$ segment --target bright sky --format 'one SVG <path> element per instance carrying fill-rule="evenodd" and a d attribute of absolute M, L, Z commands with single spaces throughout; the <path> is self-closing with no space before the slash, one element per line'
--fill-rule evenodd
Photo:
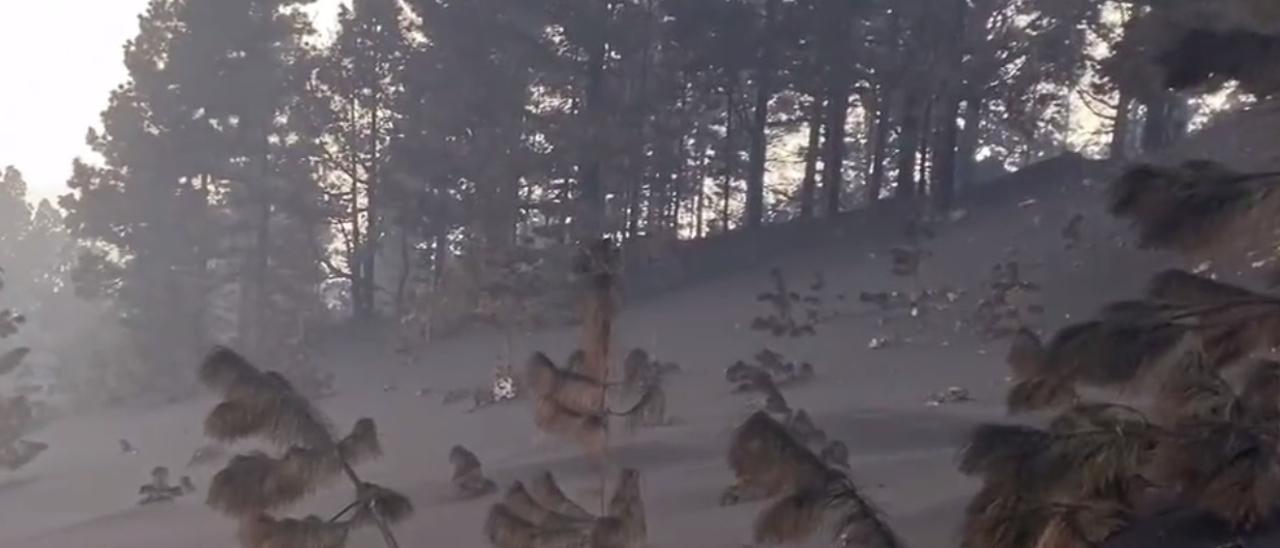
<path fill-rule="evenodd" d="M 73 158 L 85 152 L 84 138 L 89 127 L 97 124 L 99 113 L 105 108 L 110 91 L 126 78 L 121 47 L 137 33 L 137 16 L 145 10 L 148 0 L 0 0 L 0 166 L 16 165 L 25 175 L 34 199 L 53 198 L 64 193 Z M 320 0 L 328 12 L 336 4 L 336 0 Z"/>
<path fill-rule="evenodd" d="M 136 34 L 137 16 L 146 8 L 147 0 L 0 0 L 0 166 L 14 165 L 23 171 L 32 191 L 38 198 L 53 197 L 63 193 L 73 158 L 85 150 L 84 137 L 89 126 L 95 124 L 112 88 L 124 80 L 125 72 L 122 62 L 122 44 Z"/>

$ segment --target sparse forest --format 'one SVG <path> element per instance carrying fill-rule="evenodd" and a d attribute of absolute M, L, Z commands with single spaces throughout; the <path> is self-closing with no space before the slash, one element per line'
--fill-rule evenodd
<path fill-rule="evenodd" d="M 38 200 L 18 166 L 0 171 L 0 543 L 69 548 L 79 526 L 122 544 L 163 512 L 199 547 L 306 548 L 374 545 L 540 548 L 808 545 L 872 548 L 945 545 L 966 548 L 1211 548 L 1273 545 L 1280 526 L 1280 171 L 1271 137 L 1280 123 L 1280 2 L 1256 0 L 150 0 L 120 58 L 126 79 L 109 93 L 59 200 Z M 148 470 L 152 479 L 103 519 L 102 497 L 50 502 L 85 485 L 134 485 Z M 14 500 L 42 510 L 25 524 Z"/>
<path fill-rule="evenodd" d="M 420 339 L 495 320 L 510 334 L 532 323 L 559 322 L 565 298 L 533 305 L 528 288 L 555 295 L 575 241 L 608 234 L 622 242 L 630 257 L 674 255 L 688 241 L 862 209 L 894 198 L 945 211 L 959 193 L 1023 165 L 1076 149 L 1122 157 L 1159 148 L 1185 130 L 1191 116 L 1208 108 L 1179 98 L 1135 93 L 1105 68 L 1143 55 L 1121 48 L 1124 25 L 1135 25 L 1151 8 L 1120 1 L 932 0 L 843 2 L 828 0 L 476 0 L 362 0 L 343 4 L 334 22 L 315 18 L 296 0 L 153 0 L 123 56 L 129 73 L 88 137 L 95 154 L 78 162 L 61 205 L 74 257 L 60 257 L 56 274 L 121 317 L 137 361 L 164 372 L 197 360 L 210 340 L 230 342 L 257 360 L 284 360 L 324 327 L 347 321 Z"/>

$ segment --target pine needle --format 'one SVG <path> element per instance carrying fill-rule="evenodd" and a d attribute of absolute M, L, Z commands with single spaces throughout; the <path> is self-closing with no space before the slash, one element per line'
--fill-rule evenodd
<path fill-rule="evenodd" d="M 209 387 L 222 392 L 226 400 L 217 406 L 205 420 L 206 433 L 212 438 L 222 441 L 232 441 L 255 436 L 271 441 L 281 447 L 298 446 L 314 448 L 333 448 L 334 442 L 331 427 L 323 415 L 282 376 L 274 372 L 261 372 L 233 351 L 219 346 L 206 358 L 200 369 L 200 378 Z"/>
<path fill-rule="evenodd" d="M 391 524 L 398 523 L 407 519 L 413 514 L 414 510 L 412 503 L 407 497 L 395 491 L 373 483 L 363 483 L 357 491 L 357 498 L 361 503 L 353 518 L 352 523 L 359 526 L 370 525 L 376 522 L 375 516 Z"/>
<path fill-rule="evenodd" d="M 1070 376 L 1078 382 L 1093 386 L 1112 387 L 1130 385 L 1161 363 L 1178 347 L 1185 334 L 1184 329 L 1168 325 L 1160 308 L 1141 301 L 1129 301 L 1110 305 L 1104 309 L 1099 320 L 1066 327 L 1059 331 L 1049 344 L 1047 352 L 1048 367 L 1054 374 Z"/>
<path fill-rule="evenodd" d="M 1045 373 L 1045 349 L 1039 337 L 1033 332 L 1023 327 L 1014 333 L 1006 359 L 1012 370 L 1014 378 L 1020 380 L 1030 379 Z"/>
<path fill-rule="evenodd" d="M 198 375 L 201 382 L 211 389 L 217 391 L 225 396 L 234 387 L 249 379 L 257 378 L 261 373 L 241 355 L 226 347 L 216 346 L 211 351 L 204 359 L 200 367 Z"/>
<path fill-rule="evenodd" d="M 1173 426 L 1184 423 L 1199 423 L 1225 421 L 1231 417 L 1235 403 L 1235 394 L 1225 380 L 1207 364 L 1202 353 L 1191 351 L 1184 354 L 1169 371 L 1156 393 L 1154 407 L 1157 417 L 1165 424 Z"/>
<path fill-rule="evenodd" d="M 1218 369 L 1235 364 L 1252 352 L 1268 349 L 1280 342 L 1280 299 L 1178 270 L 1167 270 L 1154 277 L 1148 286 L 1148 295 L 1153 301 L 1177 306 L 1172 315 L 1180 321 L 1190 319 L 1209 362 Z"/>
<path fill-rule="evenodd" d="M 1006 396 L 1006 407 L 1011 414 L 1016 414 L 1046 409 L 1070 407 L 1079 401 L 1079 396 L 1073 384 L 1069 378 L 1054 377 L 1033 377 L 1019 381 L 1012 385 Z"/>
<path fill-rule="evenodd" d="M 1280 471 L 1277 467 L 1275 443 L 1271 441 L 1246 438 L 1242 440 L 1235 439 L 1221 456 L 1220 464 L 1213 468 L 1196 495 L 1198 505 L 1212 512 L 1230 523 L 1238 530 L 1248 531 L 1271 519 L 1280 503 Z"/>
<path fill-rule="evenodd" d="M 458 494 L 463 497 L 470 498 L 484 496 L 497 492 L 497 484 L 492 480 L 484 476 L 481 462 L 475 454 L 461 445 L 455 445 L 450 452 L 449 462 L 454 466 L 454 470 L 451 481 Z"/>
<path fill-rule="evenodd" d="M 528 521 L 504 504 L 496 504 L 490 508 L 484 527 L 485 536 L 495 548 L 591 548 L 590 531 L 580 527 L 553 529 L 542 528 Z"/>
<path fill-rule="evenodd" d="M 37 441 L 16 439 L 3 446 L 0 446 L 0 465 L 14 472 L 28 464 L 49 448 L 48 444 Z"/>
<path fill-rule="evenodd" d="M 997 424 L 982 424 L 975 428 L 969 438 L 969 442 L 958 453 L 959 469 L 963 474 L 985 476 L 995 474 L 1014 472 L 1025 463 L 1043 456 L 1048 450 L 1053 441 L 1051 433 L 1029 426 Z"/>
<path fill-rule="evenodd" d="M 1238 399 L 1245 417 L 1245 422 L 1252 424 L 1275 424 L 1280 422 L 1280 362 L 1269 360 L 1256 360 L 1250 368 Z"/>
<path fill-rule="evenodd" d="M 1094 548 L 1102 545 L 1106 540 L 1132 523 L 1134 515 L 1123 505 L 1103 500 L 1096 500 L 1074 505 L 1055 508 L 1053 514 L 1036 543 L 1034 548 Z"/>
<path fill-rule="evenodd" d="M 1110 212 L 1117 217 L 1130 219 L 1138 229 L 1140 243 L 1146 247 L 1195 251 L 1212 243 L 1211 235 L 1218 233 L 1229 220 L 1246 205 L 1252 193 L 1251 187 L 1244 184 L 1251 176 L 1233 171 L 1215 162 L 1203 160 L 1193 160 L 1171 168 L 1147 164 L 1132 167 L 1112 185 Z"/>
<path fill-rule="evenodd" d="M 23 362 L 30 352 L 30 348 L 24 347 L 17 347 L 0 354 L 0 376 L 6 375 L 17 369 Z"/>
<path fill-rule="evenodd" d="M 842 476 L 837 480 L 827 484 L 827 513 L 834 516 L 832 529 L 836 542 L 843 547 L 872 548 L 904 548 L 904 543 L 885 521 L 881 512 L 871 501 L 863 497 L 849 478 Z"/>
<path fill-rule="evenodd" d="M 1228 260 L 1245 267 L 1251 252 L 1273 249 L 1277 242 L 1275 229 L 1280 228 L 1280 193 L 1273 192 L 1278 173 L 1241 173 L 1209 160 L 1192 160 L 1175 167 L 1145 165 L 1135 166 L 1113 184 L 1111 210 L 1118 217 L 1131 220 L 1138 230 L 1140 244 L 1145 247 L 1177 250 L 1204 260 Z"/>
<path fill-rule="evenodd" d="M 796 543 L 805 541 L 822 528 L 825 517 L 827 499 L 825 490 L 818 488 L 811 488 L 787 495 L 773 502 L 758 515 L 753 525 L 753 536 L 756 542 L 770 544 Z"/>
<path fill-rule="evenodd" d="M 1052 516 L 1045 507 L 1036 504 L 1029 498 L 1020 494 L 1016 485 L 1005 482 L 987 482 L 971 500 L 966 507 L 961 543 L 961 548 L 1024 548 L 1035 545 Z"/>
<path fill-rule="evenodd" d="M 814 454 L 791 436 L 784 426 L 763 412 L 756 412 L 739 427 L 734 436 L 729 449 L 729 463 L 741 486 L 757 490 L 766 496 L 771 496 L 824 485 L 833 472 Z"/>
<path fill-rule="evenodd" d="M 330 523 L 316 516 L 310 516 L 304 519 L 275 519 L 268 515 L 263 514 L 246 518 L 242 523 L 239 534 L 241 545 L 246 548 L 344 548 L 349 534 L 350 525 L 344 522 Z"/>
<path fill-rule="evenodd" d="M 537 401 L 551 401 L 571 412 L 583 415 L 599 413 L 602 407 L 605 395 L 605 386 L 594 378 L 570 370 L 557 368 L 545 354 L 535 353 L 526 364 L 526 376 L 532 393 Z"/>
<path fill-rule="evenodd" d="M 371 418 L 361 418 L 355 424 L 350 434 L 339 441 L 338 447 L 342 457 L 346 459 L 350 465 L 357 465 L 378 458 L 382 455 L 382 450 L 378 435 L 376 424 Z"/>
<path fill-rule="evenodd" d="M 640 488 L 640 475 L 638 470 L 630 468 L 625 468 L 620 472 L 613 496 L 608 505 L 608 517 L 618 520 L 620 528 L 618 533 L 625 546 L 643 546 L 647 538 L 647 526 L 646 515 Z"/>
<path fill-rule="evenodd" d="M 541 528 L 557 529 L 583 527 L 585 523 L 594 520 L 595 516 L 590 516 L 586 519 L 565 515 L 543 505 L 529 493 L 522 482 L 516 480 L 507 490 L 500 504 L 505 506 L 522 519 L 527 522 Z"/>
<path fill-rule="evenodd" d="M 544 471 L 535 477 L 529 487 L 529 491 L 541 505 L 553 511 L 575 519 L 586 520 L 595 517 L 567 496 L 560 487 L 550 471 Z"/>
<path fill-rule="evenodd" d="M 340 473 L 341 467 L 335 456 L 301 448 L 292 448 L 283 458 L 277 459 L 259 452 L 236 456 L 220 471 L 211 480 L 206 503 L 213 508 L 234 517 L 250 516 L 286 506 L 296 502 Z"/>

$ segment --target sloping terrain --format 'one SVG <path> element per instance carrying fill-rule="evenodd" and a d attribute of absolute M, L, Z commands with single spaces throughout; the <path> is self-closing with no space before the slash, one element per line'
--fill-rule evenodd
<path fill-rule="evenodd" d="M 807 409 L 828 434 L 849 444 L 854 475 L 912 547 L 953 547 L 961 510 L 975 485 L 955 472 L 952 457 L 968 430 L 979 421 L 1000 417 L 1005 386 L 1004 342 L 986 342 L 961 324 L 974 310 L 992 266 L 1001 261 L 1018 260 L 1025 278 L 1043 286 L 1044 327 L 1051 328 L 1088 314 L 1105 301 L 1137 293 L 1150 273 L 1173 262 L 1170 258 L 1129 248 L 1126 228 L 1109 219 L 1101 208 L 1101 184 L 1070 183 L 1008 187 L 966 207 L 968 215 L 942 226 L 916 281 L 893 276 L 886 251 L 901 242 L 901 225 L 880 226 L 876 237 L 835 230 L 818 246 L 778 255 L 773 261 L 655 296 L 630 300 L 619 321 L 617 349 L 644 346 L 657 357 L 684 366 L 669 388 L 669 408 L 680 424 L 631 436 L 615 434 L 614 464 L 640 468 L 652 547 L 724 548 L 748 545 L 755 505 L 721 508 L 716 499 L 732 479 L 724 459 L 730 430 L 753 409 L 753 397 L 731 394 L 723 368 L 768 346 L 794 360 L 814 363 L 818 380 L 784 390 L 792 407 Z M 443 406 L 441 392 L 485 382 L 496 360 L 503 338 L 491 333 L 472 333 L 436 343 L 423 364 L 405 368 L 387 353 L 352 344 L 331 350 L 325 362 L 337 375 L 338 394 L 319 403 L 344 428 L 362 415 L 375 418 L 387 455 L 362 469 L 370 479 L 405 491 L 416 501 L 417 514 L 397 530 L 405 546 L 482 547 L 481 525 L 491 500 L 450 502 L 448 448 L 460 442 L 479 454 L 489 475 L 503 485 L 548 468 L 562 478 L 570 494 L 584 501 L 595 500 L 586 490 L 596 482 L 592 465 L 571 445 L 536 438 L 527 401 L 466 413 L 465 406 Z M 51 450 L 28 468 L 0 479 L 0 545 L 9 548 L 228 548 L 235 545 L 233 523 L 203 506 L 201 494 L 164 505 L 135 506 L 137 488 L 153 466 L 164 465 L 206 487 L 214 468 L 183 469 L 193 450 L 202 444 L 201 421 L 213 400 L 203 399 L 154 410 L 107 413 L 58 421 L 33 437 L 51 443 Z M 765 311 L 754 297 L 769 286 L 767 271 L 776 264 L 798 285 L 818 271 L 826 275 L 828 304 L 840 314 L 822 325 L 814 339 L 776 342 L 747 328 L 752 317 Z M 857 299 L 860 292 L 912 289 L 959 289 L 962 297 L 948 309 L 880 326 L 882 315 Z M 576 345 L 576 332 L 567 328 L 536 333 L 517 343 L 517 355 L 537 349 L 562 358 Z M 344 504 L 345 491 L 322 492 L 294 512 L 331 513 Z M 930 394 L 951 386 L 966 387 L 975 401 L 930 407 L 924 403 Z M 1083 214 L 1084 245 L 1067 250 L 1062 229 L 1074 214 Z M 873 350 L 871 340 L 893 333 L 912 340 Z M 350 546 L 379 546 L 375 532 L 361 532 Z M 122 454 L 116 440 L 127 438 L 140 453 Z M 435 391 L 423 398 L 415 393 L 422 387 Z"/>

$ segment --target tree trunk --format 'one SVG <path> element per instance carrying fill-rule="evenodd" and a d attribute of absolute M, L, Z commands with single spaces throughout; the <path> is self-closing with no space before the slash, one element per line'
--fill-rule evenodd
<path fill-rule="evenodd" d="M 375 100 L 371 115 L 370 130 L 371 152 L 367 169 L 366 193 L 367 203 L 365 238 L 365 247 L 362 252 L 364 283 L 363 289 L 365 293 L 364 302 L 367 308 L 361 314 L 364 319 L 373 319 L 377 313 L 377 292 L 376 263 L 381 239 L 380 212 L 380 183 L 379 178 L 380 162 L 379 139 L 380 131 L 378 126 L 380 113 Z"/>
<path fill-rule="evenodd" d="M 920 131 L 920 141 L 918 167 L 918 178 L 917 195 L 923 197 L 928 196 L 931 191 L 930 180 L 931 176 L 930 169 L 930 148 L 933 139 L 934 113 L 935 99 L 931 98 L 925 102 L 924 113 L 922 120 L 923 125 Z"/>
<path fill-rule="evenodd" d="M 736 158 L 737 152 L 734 141 L 734 133 L 735 129 L 734 122 L 736 115 L 737 75 L 735 71 L 730 69 L 729 83 L 726 88 L 726 133 L 724 143 L 724 148 L 722 192 L 721 233 L 728 233 L 730 229 L 730 207 L 732 192 L 732 183 L 736 165 Z"/>
<path fill-rule="evenodd" d="M 642 193 L 643 180 L 645 176 L 643 168 L 637 170 L 633 161 L 629 159 L 626 163 L 627 164 L 625 172 L 631 174 L 627 195 L 627 204 L 625 214 L 625 229 L 624 240 L 630 240 L 635 238 L 638 232 L 640 211 L 640 197 Z"/>
<path fill-rule="evenodd" d="M 696 174 L 697 178 L 695 202 L 695 208 L 696 236 L 699 240 L 705 236 L 705 207 L 706 185 L 705 183 L 707 175 L 705 168 L 706 158 L 703 159 L 704 169 L 699 169 Z"/>
<path fill-rule="evenodd" d="M 808 124 L 809 128 L 807 145 L 805 156 L 804 174 L 800 190 L 800 218 L 812 218 L 814 213 L 817 181 L 817 165 L 821 150 L 820 146 L 821 136 L 823 130 L 822 115 L 824 111 L 824 102 L 820 94 L 815 93 L 809 108 Z"/>
<path fill-rule="evenodd" d="M 827 101 L 823 165 L 823 187 L 825 198 L 826 216 L 837 216 L 841 209 L 841 197 L 843 185 L 843 170 L 847 147 L 845 141 L 849 101 L 848 88 L 837 82 L 833 82 Z"/>
<path fill-rule="evenodd" d="M 1109 156 L 1114 161 L 1120 161 L 1126 159 L 1128 154 L 1128 142 L 1131 124 L 1131 116 L 1133 99 L 1131 94 L 1122 89 L 1118 100 L 1109 148 Z"/>
<path fill-rule="evenodd" d="M 890 107 L 882 90 L 878 94 L 871 138 L 871 152 L 869 176 L 867 183 L 866 200 L 868 204 L 878 201 L 882 193 L 885 175 L 885 156 L 887 152 Z"/>
<path fill-rule="evenodd" d="M 980 125 L 982 113 L 982 101 L 971 97 L 965 101 L 964 122 L 964 128 L 959 137 L 958 142 L 956 177 L 956 187 L 967 187 L 976 183 L 974 172 L 978 142 L 980 135 Z"/>
<path fill-rule="evenodd" d="M 669 142 L 664 142 L 660 137 L 654 144 L 655 155 L 653 165 L 654 169 L 647 197 L 645 215 L 646 233 L 651 233 L 661 228 L 665 220 L 674 169 L 673 152 Z"/>
<path fill-rule="evenodd" d="M 652 163 L 646 155 L 646 145 L 652 141 L 650 134 L 649 81 L 653 63 L 654 31 L 653 5 L 651 0 L 645 3 L 645 36 L 638 84 L 630 95 L 630 112 L 634 117 L 631 125 L 636 133 L 637 139 L 629 145 L 629 165 L 626 172 L 631 174 L 630 194 L 628 198 L 627 239 L 634 239 L 638 234 L 641 225 L 642 213 L 642 202 L 646 189 L 651 198 L 660 175 L 661 167 L 653 168 Z"/>
<path fill-rule="evenodd" d="M 773 34 L 774 21 L 778 6 L 779 0 L 766 0 L 761 28 L 756 78 L 757 82 L 755 98 L 753 126 L 751 130 L 750 157 L 746 186 L 746 207 L 744 225 L 748 228 L 758 227 L 763 221 L 764 199 L 764 184 L 767 155 L 767 135 L 769 112 L 769 102 L 773 93 L 772 84 L 774 67 Z"/>
<path fill-rule="evenodd" d="M 449 251 L 447 230 L 442 229 L 437 231 L 434 240 L 434 257 L 432 263 L 433 272 L 432 289 L 435 294 L 439 295 L 442 290 L 446 281 L 446 273 Z"/>
<path fill-rule="evenodd" d="M 939 212 L 947 212 L 951 207 L 955 193 L 956 159 L 958 132 L 959 100 L 953 97 L 945 97 L 940 114 L 937 141 L 934 145 L 933 173 L 932 178 L 934 204 Z"/>
<path fill-rule="evenodd" d="M 405 317 L 406 313 L 405 307 L 407 303 L 406 294 L 408 284 L 413 272 L 413 253 L 408 222 L 402 222 L 399 228 L 400 236 L 399 248 L 400 264 L 400 272 L 398 273 L 395 294 L 395 318 L 399 319 Z"/>
<path fill-rule="evenodd" d="M 1142 143 L 1144 152 L 1158 152 L 1166 149 L 1177 141 L 1185 134 L 1187 127 L 1185 112 L 1186 107 L 1185 100 L 1171 92 L 1162 92 L 1147 105 L 1147 114 L 1142 133 Z"/>
<path fill-rule="evenodd" d="M 895 197 L 901 199 L 913 199 L 916 192 L 916 161 L 919 144 L 920 122 L 918 108 L 918 93 L 913 89 L 909 89 L 903 93 L 897 156 L 897 177 L 895 193 Z"/>
<path fill-rule="evenodd" d="M 823 167 L 823 182 L 827 216 L 835 216 L 840 212 L 844 165 L 847 148 L 845 140 L 851 89 L 851 63 L 847 56 L 849 47 L 850 21 L 849 2 L 845 0 L 827 0 L 824 12 L 826 33 L 821 56 L 826 74 L 827 88 L 825 132 Z"/>
<path fill-rule="evenodd" d="M 685 194 L 687 170 L 686 161 L 685 133 L 681 131 L 680 135 L 673 142 L 673 158 L 670 168 L 670 176 L 666 202 L 665 215 L 662 226 L 678 236 L 680 231 L 680 220 Z"/>
<path fill-rule="evenodd" d="M 940 105 L 936 140 L 934 144 L 934 154 L 932 179 L 934 204 L 938 212 L 947 212 L 951 208 L 955 191 L 956 164 L 961 82 L 957 73 L 950 73 L 939 96 Z M 966 31 L 968 0 L 952 0 L 954 18 L 950 22 L 951 40 L 957 44 L 963 41 Z M 963 61 L 960 47 L 945 48 L 946 65 L 957 68 Z"/>
<path fill-rule="evenodd" d="M 591 46 L 588 59 L 586 79 L 584 86 L 585 97 L 582 107 L 588 129 L 581 147 L 582 156 L 578 166 L 579 202 L 574 220 L 576 227 L 574 235 L 582 242 L 593 241 L 605 232 L 605 195 L 602 178 L 602 162 L 600 146 L 600 132 L 605 131 L 604 100 L 605 65 L 608 53 L 608 19 L 611 12 L 605 5 L 600 18 L 600 28 L 596 30 L 598 37 Z"/>
<path fill-rule="evenodd" d="M 270 242 L 271 238 L 270 222 L 271 218 L 271 202 L 263 196 L 257 224 L 254 246 L 250 254 L 249 277 L 242 286 L 242 307 L 246 308 L 245 323 L 241 326 L 243 343 L 251 354 L 262 356 L 265 351 L 265 335 L 267 310 L 270 299 L 268 287 Z"/>

